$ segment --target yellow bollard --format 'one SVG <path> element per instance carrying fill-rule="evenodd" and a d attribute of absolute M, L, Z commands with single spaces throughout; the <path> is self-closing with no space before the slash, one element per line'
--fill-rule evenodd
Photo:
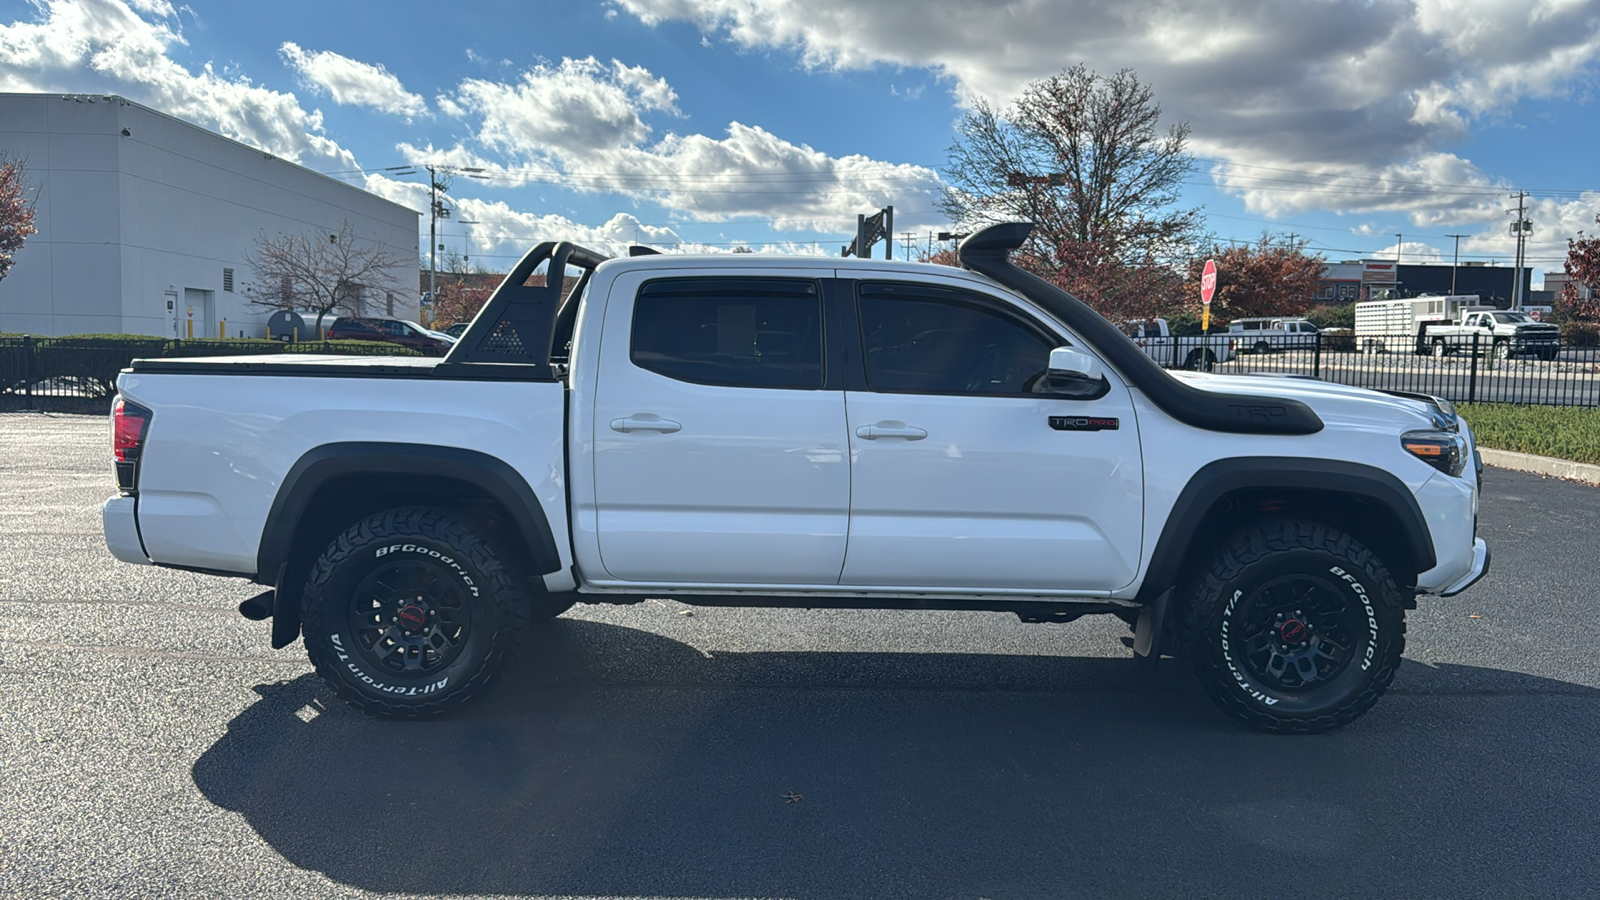
<path fill-rule="evenodd" d="M 226 339 L 226 320 L 224 319 L 219 322 L 219 339 Z"/>

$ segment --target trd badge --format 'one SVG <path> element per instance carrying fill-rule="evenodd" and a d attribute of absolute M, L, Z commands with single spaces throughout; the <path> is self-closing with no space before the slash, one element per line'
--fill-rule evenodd
<path fill-rule="evenodd" d="M 1051 416 L 1048 420 L 1051 428 L 1055 430 L 1070 431 L 1086 431 L 1119 430 L 1119 418 L 1068 416 Z"/>

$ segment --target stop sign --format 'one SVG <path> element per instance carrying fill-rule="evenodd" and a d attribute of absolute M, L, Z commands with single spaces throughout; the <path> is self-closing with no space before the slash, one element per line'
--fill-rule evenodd
<path fill-rule="evenodd" d="M 1207 260 L 1203 270 L 1201 282 L 1201 291 L 1202 303 L 1207 306 L 1211 303 L 1216 290 L 1217 274 L 1217 268 L 1214 260 Z"/>

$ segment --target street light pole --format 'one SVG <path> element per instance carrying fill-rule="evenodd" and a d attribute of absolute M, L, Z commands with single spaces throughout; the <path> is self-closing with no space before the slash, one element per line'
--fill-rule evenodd
<path fill-rule="evenodd" d="M 1459 240 L 1467 235 L 1450 234 L 1452 235 L 1445 235 L 1454 239 L 1455 245 L 1452 267 L 1452 276 L 1451 295 L 1455 295 L 1457 287 L 1456 278 L 1457 268 L 1459 261 Z"/>

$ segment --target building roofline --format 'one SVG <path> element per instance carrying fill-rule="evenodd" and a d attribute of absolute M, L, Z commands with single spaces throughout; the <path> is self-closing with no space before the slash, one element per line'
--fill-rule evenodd
<path fill-rule="evenodd" d="M 272 160 L 280 162 L 306 173 L 348 189 L 353 190 L 420 217 L 422 213 L 404 204 L 393 201 L 358 186 L 312 169 L 280 156 L 265 148 L 255 146 L 204 127 L 182 118 L 116 94 L 73 92 L 0 92 L 0 99 L 12 97 L 72 100 L 82 99 L 92 103 L 97 102 L 115 103 L 167 119 L 179 125 L 254 152 L 265 154 Z"/>

